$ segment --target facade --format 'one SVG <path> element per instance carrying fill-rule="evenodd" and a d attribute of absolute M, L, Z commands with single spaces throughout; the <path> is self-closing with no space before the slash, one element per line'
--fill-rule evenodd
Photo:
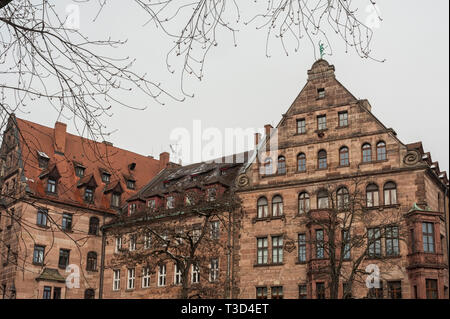
<path fill-rule="evenodd" d="M 100 277 L 102 254 L 101 226 L 116 214 L 127 198 L 133 194 L 165 167 L 169 160 L 169 153 L 163 153 L 158 160 L 118 148 L 107 142 L 98 143 L 66 132 L 66 125 L 58 122 L 51 128 L 20 119 L 12 115 L 5 130 L 1 150 L 1 184 L 0 231 L 0 294 L 4 298 L 98 298 L 101 284 Z M 71 289 L 65 284 L 68 276 L 73 276 Z"/>

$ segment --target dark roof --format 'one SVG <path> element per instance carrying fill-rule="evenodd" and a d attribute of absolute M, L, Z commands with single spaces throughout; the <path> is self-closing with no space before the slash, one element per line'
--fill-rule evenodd
<path fill-rule="evenodd" d="M 42 272 L 36 279 L 38 282 L 39 280 L 48 281 L 65 282 L 65 278 L 61 275 L 57 269 L 49 268 L 44 268 L 44 269 Z"/>

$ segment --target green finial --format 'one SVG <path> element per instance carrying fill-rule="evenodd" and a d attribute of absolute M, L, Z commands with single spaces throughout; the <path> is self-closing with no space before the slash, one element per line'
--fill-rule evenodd
<path fill-rule="evenodd" d="M 320 58 L 322 59 L 325 54 L 325 51 L 324 53 L 325 49 L 324 44 L 319 41 L 319 42 Z"/>

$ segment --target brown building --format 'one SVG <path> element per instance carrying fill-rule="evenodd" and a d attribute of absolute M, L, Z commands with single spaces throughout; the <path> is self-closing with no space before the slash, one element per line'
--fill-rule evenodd
<path fill-rule="evenodd" d="M 66 125 L 58 122 L 51 128 L 17 118 L 12 115 L 4 132 L 1 154 L 0 261 L 0 297 L 8 298 L 98 298 L 101 283 L 99 274 L 102 258 L 100 228 L 108 219 L 116 215 L 119 208 L 125 201 L 166 166 L 169 160 L 169 153 L 162 153 L 158 160 L 118 148 L 107 142 L 98 143 L 66 132 Z M 72 288 L 68 288 L 65 279 L 72 275 Z M 71 273 L 65 272 L 68 265 Z"/>

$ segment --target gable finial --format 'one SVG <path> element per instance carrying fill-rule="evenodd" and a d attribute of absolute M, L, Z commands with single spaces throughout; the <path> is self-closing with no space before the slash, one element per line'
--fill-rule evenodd
<path fill-rule="evenodd" d="M 321 60 L 325 54 L 325 50 L 327 48 L 323 46 L 325 45 L 320 41 L 319 42 L 319 46 L 320 56 Z"/>

